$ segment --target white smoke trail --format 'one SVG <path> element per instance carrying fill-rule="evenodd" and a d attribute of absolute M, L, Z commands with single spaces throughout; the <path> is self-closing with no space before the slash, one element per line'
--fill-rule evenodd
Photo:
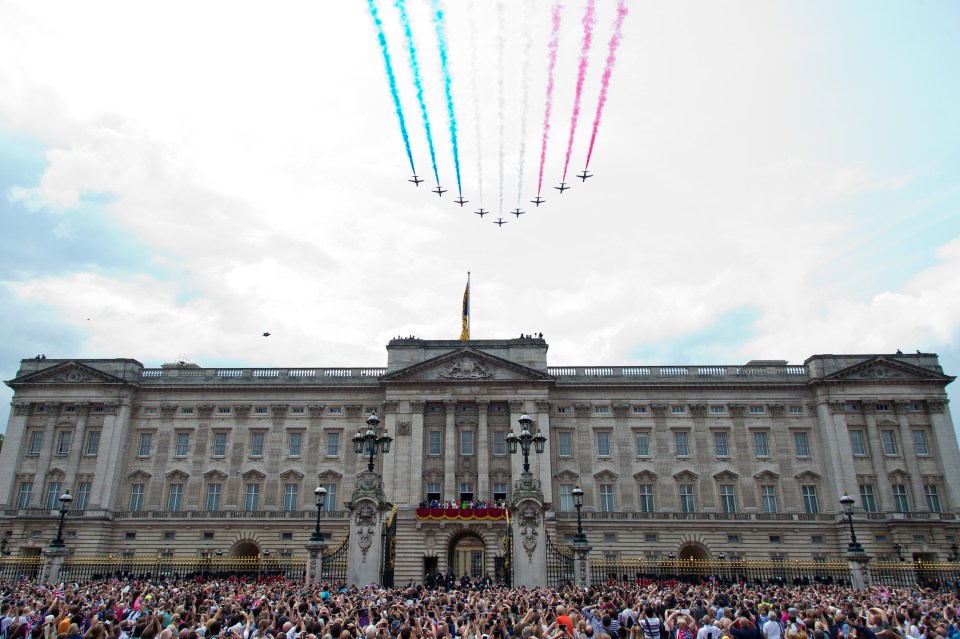
<path fill-rule="evenodd" d="M 477 176 L 480 208 L 483 209 L 483 171 L 482 148 L 482 133 L 478 81 L 479 68 L 477 58 L 477 34 L 476 17 L 474 13 L 474 2 L 469 2 L 468 7 L 468 21 L 470 26 L 471 72 L 471 82 L 476 133 L 477 161 Z"/>
<path fill-rule="evenodd" d="M 532 40 L 530 24 L 530 3 L 524 3 L 523 19 L 520 24 L 520 29 L 522 33 L 523 45 L 521 83 L 521 99 L 520 130 L 519 137 L 520 141 L 517 198 L 518 208 L 522 194 L 525 160 L 526 132 L 526 126 L 528 106 L 530 53 L 532 48 Z"/>
<path fill-rule="evenodd" d="M 499 0 L 497 4 L 498 32 L 498 116 L 499 138 L 499 208 L 501 216 L 503 211 L 504 171 L 504 87 L 504 59 L 505 37 L 504 14 L 505 10 L 503 1 Z"/>

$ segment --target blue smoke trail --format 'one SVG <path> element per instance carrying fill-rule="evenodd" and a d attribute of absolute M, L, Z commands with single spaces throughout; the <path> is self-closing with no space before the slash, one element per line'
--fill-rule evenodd
<path fill-rule="evenodd" d="M 423 90 L 416 50 L 408 14 L 406 9 L 405 0 L 396 0 L 395 5 L 399 11 L 407 45 L 410 65 L 413 77 L 423 122 L 434 174 L 437 183 L 439 186 L 439 179 L 431 128 L 428 114 L 423 95 Z"/>
<path fill-rule="evenodd" d="M 457 124 L 451 90 L 451 78 L 448 59 L 444 14 L 440 4 L 440 0 L 432 0 L 433 16 L 438 43 L 448 115 L 450 133 L 454 159 L 458 190 L 459 195 L 462 196 L 461 176 L 457 135 Z"/>
<path fill-rule="evenodd" d="M 377 34 L 384 60 L 385 70 L 387 75 L 401 132 L 412 173 L 416 174 L 406 126 L 390 55 L 381 20 L 374 0 L 368 0 L 368 7 L 377 30 Z"/>

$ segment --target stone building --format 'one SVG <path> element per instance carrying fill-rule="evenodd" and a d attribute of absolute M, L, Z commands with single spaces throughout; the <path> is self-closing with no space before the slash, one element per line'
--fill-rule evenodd
<path fill-rule="evenodd" d="M 530 455 L 531 469 L 543 490 L 545 531 L 557 545 L 569 544 L 578 527 L 571 490 L 583 487 L 583 527 L 596 557 L 696 557 L 820 559 L 841 557 L 849 538 L 838 502 L 845 491 L 857 500 L 856 528 L 868 554 L 945 560 L 955 551 L 960 529 L 960 455 L 944 389 L 954 378 L 944 374 L 935 355 L 813 355 L 802 366 L 767 360 L 732 366 L 547 366 L 547 342 L 534 336 L 516 339 L 456 341 L 396 339 L 388 343 L 386 368 L 203 368 L 186 362 L 148 369 L 135 360 L 24 360 L 11 386 L 15 392 L 0 463 L 0 533 L 14 554 L 38 554 L 55 534 L 57 498 L 68 487 L 76 499 L 65 528 L 66 544 L 74 553 L 97 555 L 201 555 L 218 550 L 231 555 L 301 556 L 316 519 L 313 491 L 320 481 L 329 492 L 320 518 L 323 534 L 335 542 L 347 533 L 354 480 L 368 461 L 355 453 L 351 440 L 373 411 L 393 438 L 392 450 L 374 459 L 388 501 L 396 507 L 396 580 L 418 579 L 429 569 L 493 573 L 503 559 L 507 518 L 451 516 L 416 508 L 428 501 L 508 502 L 522 467 L 521 454 L 509 455 L 507 437 L 526 413 L 546 439 L 545 453 Z"/>

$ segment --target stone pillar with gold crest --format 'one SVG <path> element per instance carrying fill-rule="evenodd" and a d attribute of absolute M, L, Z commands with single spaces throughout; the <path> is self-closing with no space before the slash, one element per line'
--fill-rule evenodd
<path fill-rule="evenodd" d="M 386 501 L 381 474 L 371 471 L 363 471 L 357 474 L 356 485 L 350 501 L 345 504 L 350 512 L 349 548 L 347 578 L 348 583 L 362 587 L 374 583 L 380 583 L 383 535 L 382 530 L 386 515 L 393 506 Z"/>
<path fill-rule="evenodd" d="M 516 480 L 510 506 L 513 546 L 511 550 L 513 567 L 513 586 L 524 586 L 529 588 L 546 586 L 547 581 L 545 512 L 546 508 L 540 480 L 533 477 L 531 473 L 525 472 Z"/>

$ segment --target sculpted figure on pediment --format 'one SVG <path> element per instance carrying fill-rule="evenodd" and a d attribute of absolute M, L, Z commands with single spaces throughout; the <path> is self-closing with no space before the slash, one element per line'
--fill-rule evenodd
<path fill-rule="evenodd" d="M 456 359 L 438 373 L 440 377 L 454 379 L 484 379 L 493 377 L 494 375 L 483 362 L 468 356 L 463 356 Z"/>

